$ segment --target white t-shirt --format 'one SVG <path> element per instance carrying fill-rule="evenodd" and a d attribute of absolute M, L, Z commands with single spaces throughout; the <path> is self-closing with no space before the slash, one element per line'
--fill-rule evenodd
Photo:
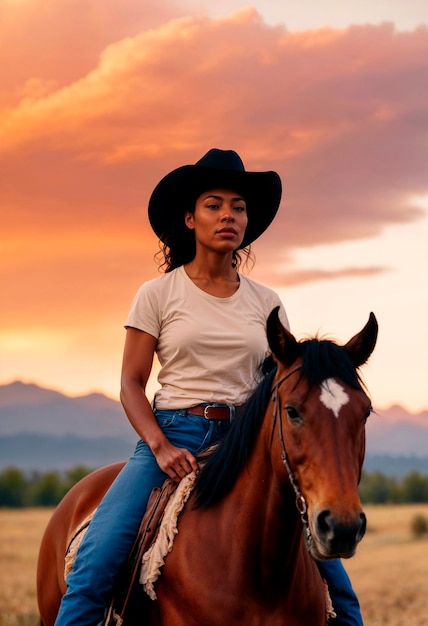
<path fill-rule="evenodd" d="M 155 394 L 155 406 L 160 409 L 175 409 L 188 408 L 203 402 L 211 402 L 240 405 L 246 400 L 260 381 L 260 366 L 268 352 L 266 333 L 266 320 L 272 309 L 279 305 L 281 322 L 288 328 L 288 319 L 278 295 L 272 290 L 241 275 L 239 288 L 231 297 L 222 298 L 211 295 L 196 286 L 181 267 L 145 283 L 139 289 L 133 302 L 125 325 L 147 332 L 158 340 L 156 350 L 161 367 L 158 378 L 161 387 Z"/>

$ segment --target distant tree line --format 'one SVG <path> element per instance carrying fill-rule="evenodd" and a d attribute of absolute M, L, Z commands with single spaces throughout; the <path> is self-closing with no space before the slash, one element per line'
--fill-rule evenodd
<path fill-rule="evenodd" d="M 0 472 L 0 507 L 34 507 L 55 506 L 75 483 L 92 471 L 88 466 L 78 465 L 64 472 L 54 471 L 26 473 L 18 467 L 9 467 Z M 414 470 L 402 479 L 387 476 L 380 472 L 363 473 L 360 485 L 360 492 L 361 500 L 365 504 L 428 503 L 428 476 Z"/>
<path fill-rule="evenodd" d="M 362 502 L 368 504 L 428 503 L 428 476 L 417 471 L 412 471 L 403 478 L 399 479 L 385 475 L 381 472 L 363 473 L 359 489 Z"/>
<path fill-rule="evenodd" d="M 12 508 L 56 506 L 70 488 L 93 470 L 86 466 L 78 465 L 63 473 L 56 471 L 26 473 L 18 467 L 9 467 L 0 472 L 0 507 L 14 507 Z"/>

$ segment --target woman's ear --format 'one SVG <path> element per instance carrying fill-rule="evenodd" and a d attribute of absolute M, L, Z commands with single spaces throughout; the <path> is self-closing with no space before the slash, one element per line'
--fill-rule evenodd
<path fill-rule="evenodd" d="M 185 220 L 185 225 L 190 229 L 194 229 L 194 216 L 192 212 L 188 211 L 187 213 L 186 211 L 184 222 Z"/>

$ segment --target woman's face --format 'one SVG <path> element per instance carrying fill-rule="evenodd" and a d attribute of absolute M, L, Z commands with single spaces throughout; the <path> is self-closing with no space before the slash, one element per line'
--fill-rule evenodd
<path fill-rule="evenodd" d="M 218 251 L 230 252 L 238 249 L 243 240 L 248 221 L 245 200 L 240 194 L 232 190 L 220 188 L 214 188 L 202 193 L 196 200 L 194 213 L 186 212 L 185 221 L 187 227 L 194 230 L 197 244 Z"/>

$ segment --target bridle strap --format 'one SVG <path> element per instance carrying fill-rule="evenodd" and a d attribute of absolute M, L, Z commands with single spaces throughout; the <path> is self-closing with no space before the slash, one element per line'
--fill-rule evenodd
<path fill-rule="evenodd" d="M 301 364 L 290 371 L 277 382 L 273 388 L 273 394 L 272 398 L 274 403 L 272 439 L 276 420 L 278 423 L 278 433 L 282 454 L 282 460 L 287 470 L 289 480 L 294 490 L 296 498 L 296 508 L 300 515 L 305 533 L 305 539 L 309 549 L 313 542 L 312 536 L 310 531 L 305 498 L 301 492 L 297 481 L 291 468 L 285 446 L 282 427 L 281 410 L 279 403 L 279 396 L 278 391 L 283 382 L 284 382 L 301 368 Z"/>

